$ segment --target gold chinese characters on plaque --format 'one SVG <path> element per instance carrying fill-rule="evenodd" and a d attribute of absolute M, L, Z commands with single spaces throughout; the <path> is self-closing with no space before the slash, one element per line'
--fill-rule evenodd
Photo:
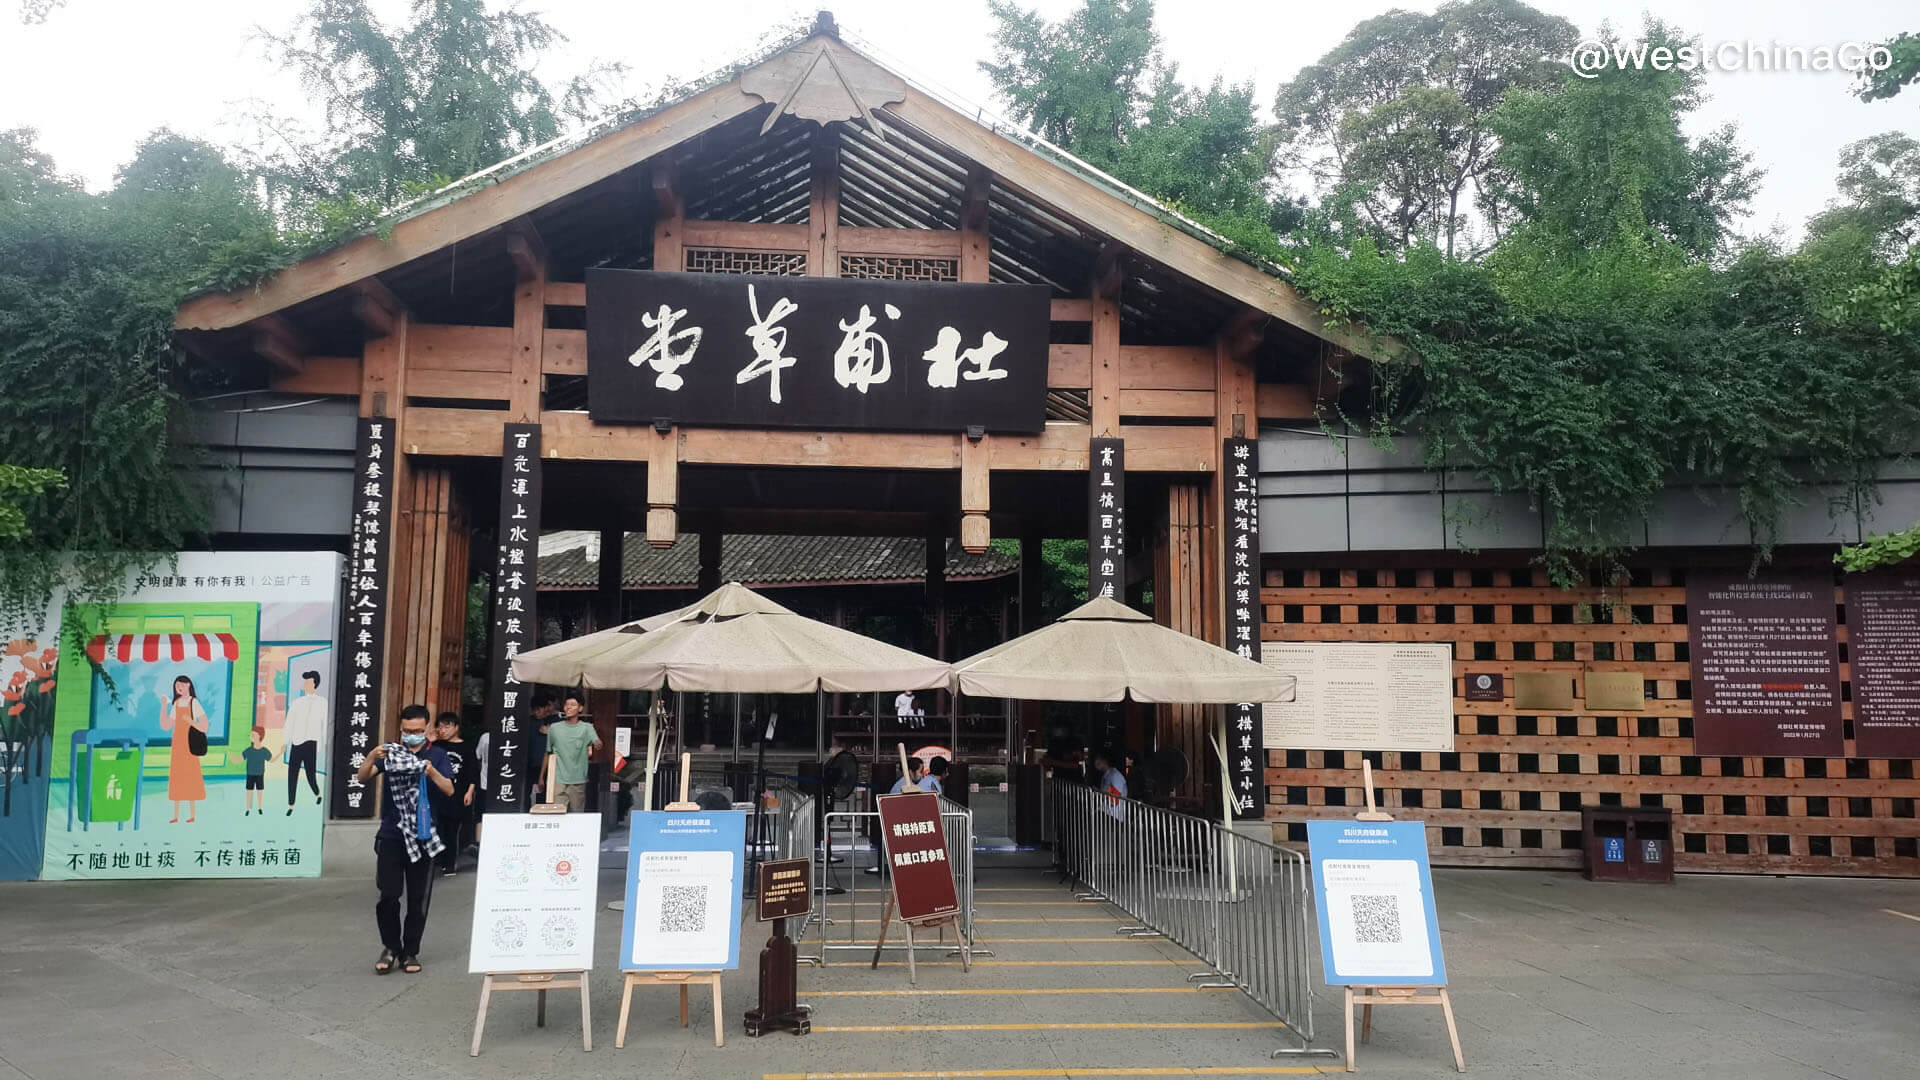
<path fill-rule="evenodd" d="M 1572 673 L 1564 671 L 1546 672 L 1515 672 L 1514 677 L 1514 707 L 1519 710 L 1573 710 L 1575 702 Z"/>
<path fill-rule="evenodd" d="M 1585 674 L 1585 699 L 1588 710 L 1595 712 L 1621 711 L 1632 712 L 1643 710 L 1645 706 L 1645 686 L 1642 674 L 1636 671 L 1607 672 L 1588 670 Z"/>

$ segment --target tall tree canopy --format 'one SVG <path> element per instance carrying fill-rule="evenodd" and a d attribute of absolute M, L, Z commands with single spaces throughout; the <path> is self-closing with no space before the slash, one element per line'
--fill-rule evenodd
<path fill-rule="evenodd" d="M 1315 173 L 1327 194 L 1323 209 L 1333 219 L 1401 248 L 1419 240 L 1436 244 L 1454 256 L 1470 209 L 1486 191 L 1500 143 L 1490 120 L 1511 90 L 1554 91 L 1560 87 L 1566 70 L 1552 59 L 1573 48 L 1577 31 L 1567 19 L 1546 15 L 1517 0 L 1449 0 L 1429 15 L 1398 10 L 1358 23 L 1340 44 L 1279 88 L 1274 106 L 1292 154 Z"/>

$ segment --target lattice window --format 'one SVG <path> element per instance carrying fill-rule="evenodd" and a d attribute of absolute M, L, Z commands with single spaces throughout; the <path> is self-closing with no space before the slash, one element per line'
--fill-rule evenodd
<path fill-rule="evenodd" d="M 848 278 L 905 281 L 934 281 L 949 282 L 958 280 L 958 259 L 942 257 L 909 257 L 846 255 L 840 255 L 840 277 Z"/>
<path fill-rule="evenodd" d="M 1437 865 L 1579 867 L 1581 805 L 1665 806 L 1674 812 L 1676 868 L 1683 870 L 1920 876 L 1920 830 L 1913 819 L 1920 790 L 1915 761 L 1847 758 L 1704 757 L 1694 754 L 1685 571 L 1668 566 L 1638 565 L 1625 586 L 1570 595 L 1552 587 L 1539 570 L 1490 558 L 1446 568 L 1377 556 L 1372 569 L 1287 567 L 1269 558 L 1262 595 L 1268 640 L 1446 642 L 1454 647 L 1456 680 L 1471 672 L 1502 673 L 1508 696 L 1501 702 L 1468 702 L 1457 680 L 1455 752 L 1368 752 L 1385 805 L 1399 817 L 1424 819 L 1431 828 Z M 1276 750 L 1269 753 L 1270 816 L 1288 823 L 1289 838 L 1304 841 L 1305 819 L 1349 816 L 1360 803 L 1360 752 Z M 1646 708 L 1630 715 L 1518 714 L 1511 698 L 1515 672 L 1564 671 L 1578 678 L 1587 669 L 1638 672 L 1645 679 Z"/>
<path fill-rule="evenodd" d="M 700 273 L 773 275 L 778 276 L 804 276 L 806 269 L 806 254 L 801 252 L 775 251 L 754 251 L 696 247 L 687 247 L 684 252 L 686 271 Z"/>

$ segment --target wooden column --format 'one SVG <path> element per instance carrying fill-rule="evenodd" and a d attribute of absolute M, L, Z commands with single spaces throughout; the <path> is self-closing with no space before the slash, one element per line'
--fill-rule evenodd
<path fill-rule="evenodd" d="M 515 266 L 517 280 L 514 298 L 513 344 L 509 377 L 509 422 L 539 423 L 544 379 L 541 372 L 546 315 L 547 255 L 544 245 L 530 223 L 521 218 L 507 235 L 507 247 Z"/>
<path fill-rule="evenodd" d="M 722 562 L 722 534 L 718 525 L 709 523 L 699 534 L 699 567 L 697 580 L 700 593 L 704 595 L 718 588 L 721 584 Z"/>
<path fill-rule="evenodd" d="M 1215 337 L 1215 410 L 1213 448 L 1217 455 L 1225 438 L 1258 438 L 1258 400 L 1253 355 L 1262 342 L 1267 315 L 1248 310 L 1225 326 Z M 1224 527 L 1230 499 L 1226 462 L 1217 462 L 1212 474 L 1206 524 L 1208 554 L 1205 587 L 1209 601 L 1206 623 L 1206 639 L 1219 645 L 1225 642 L 1226 560 Z"/>
<path fill-rule="evenodd" d="M 1040 628 L 1044 623 L 1043 604 L 1044 564 L 1041 536 L 1029 531 L 1020 537 L 1020 568 L 1018 633 L 1024 634 Z M 1018 720 L 1022 746 L 1044 746 L 1042 702 L 1023 700 L 1019 702 Z"/>
<path fill-rule="evenodd" d="M 463 660 L 469 532 L 465 506 L 451 471 L 435 465 L 410 469 L 408 486 L 396 493 L 405 541 L 396 551 L 392 580 L 407 582 L 403 601 L 394 607 L 393 666 L 389 669 L 396 707 L 424 703 L 431 711 L 459 711 L 460 668 Z"/>
<path fill-rule="evenodd" d="M 671 548 L 676 541 L 678 533 L 677 510 L 677 472 L 680 441 L 677 429 L 651 431 L 648 447 L 647 468 L 647 490 L 648 510 L 646 522 L 646 540 L 654 548 Z"/>
<path fill-rule="evenodd" d="M 684 269 L 684 201 L 678 192 L 678 167 L 667 162 L 656 166 L 649 179 L 656 206 L 652 269 L 666 271 L 680 271 Z"/>
<path fill-rule="evenodd" d="M 961 481 L 961 503 L 960 540 L 965 551 L 978 554 L 987 551 L 991 543 L 990 508 L 990 481 L 991 435 L 982 434 L 979 438 L 963 435 L 960 445 Z M 959 280 L 964 283 L 987 283 L 990 277 L 989 196 L 991 175 L 976 163 L 969 168 L 961 216 L 961 257 L 959 267 Z"/>
<path fill-rule="evenodd" d="M 1156 548 L 1155 573 L 1155 618 L 1160 623 L 1196 637 L 1202 636 L 1209 603 L 1204 587 L 1203 566 L 1206 550 L 1204 519 L 1208 493 L 1202 483 L 1178 482 L 1169 485 L 1164 530 Z M 1180 748 L 1187 756 L 1190 765 L 1188 778 L 1178 795 L 1197 799 L 1208 787 L 1208 779 L 1218 772 L 1207 745 L 1206 707 L 1192 705 L 1158 705 L 1158 746 Z"/>
<path fill-rule="evenodd" d="M 838 240 L 840 211 L 839 138 L 833 124 L 819 126 L 813 136 L 810 198 L 809 202 L 807 275 L 815 277 L 839 277 L 839 247 Z"/>
<path fill-rule="evenodd" d="M 1101 252 L 1096 262 L 1091 284 L 1091 358 L 1089 399 L 1092 437 L 1120 437 L 1120 318 L 1118 302 L 1122 273 L 1119 248 L 1109 244 Z"/>

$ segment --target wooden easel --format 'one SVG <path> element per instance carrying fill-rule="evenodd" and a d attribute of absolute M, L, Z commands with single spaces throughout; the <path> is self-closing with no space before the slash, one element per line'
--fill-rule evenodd
<path fill-rule="evenodd" d="M 715 1045 L 724 1046 L 721 970 L 702 971 L 626 972 L 616 1032 L 616 1048 L 624 1048 L 630 1013 L 632 996 L 636 987 L 678 986 L 680 999 L 680 1027 L 689 1027 L 689 987 L 702 984 L 711 986 Z M 691 753 L 681 754 L 679 799 L 662 808 L 669 811 L 696 811 L 700 809 L 698 804 L 689 800 L 691 765 Z"/>
<path fill-rule="evenodd" d="M 528 991 L 537 993 L 536 1026 L 545 1027 L 547 992 L 551 990 L 577 989 L 580 996 L 583 1050 L 592 1051 L 590 996 L 587 970 L 576 971 L 502 974 L 484 973 L 470 1056 L 479 1054 L 492 994 L 496 992 Z M 550 799 L 554 789 L 555 757 L 549 753 L 544 766 L 544 788 Z M 567 808 L 556 803 L 535 804 L 529 812 L 537 814 L 564 814 Z"/>
<path fill-rule="evenodd" d="M 1438 1006 L 1442 1009 L 1457 1072 L 1465 1072 L 1464 1058 L 1447 987 L 1351 985 L 1345 987 L 1344 1002 L 1346 1072 L 1356 1072 L 1355 1048 L 1354 1007 L 1359 1004 L 1362 1010 L 1360 1042 L 1370 1041 L 1372 1013 L 1375 1006 L 1394 1006 L 1417 1005 Z M 1363 780 L 1366 810 L 1355 815 L 1356 820 L 1364 822 L 1389 822 L 1394 820 L 1392 816 L 1377 809 L 1373 789 L 1371 764 L 1363 759 Z"/>
<path fill-rule="evenodd" d="M 970 972 L 970 944 L 955 915 L 915 923 L 902 919 L 902 928 L 907 941 L 906 951 L 910 985 L 917 985 L 914 932 L 915 927 L 940 929 L 940 941 L 944 943 L 944 929 L 951 924 L 955 928 L 963 972 Z M 890 884 L 870 970 L 876 970 L 885 945 L 889 926 L 896 908 L 896 898 Z M 899 794 L 924 791 L 911 777 L 911 770 L 903 743 L 896 743 L 904 784 Z M 880 857 L 884 861 L 887 855 L 883 836 Z"/>

